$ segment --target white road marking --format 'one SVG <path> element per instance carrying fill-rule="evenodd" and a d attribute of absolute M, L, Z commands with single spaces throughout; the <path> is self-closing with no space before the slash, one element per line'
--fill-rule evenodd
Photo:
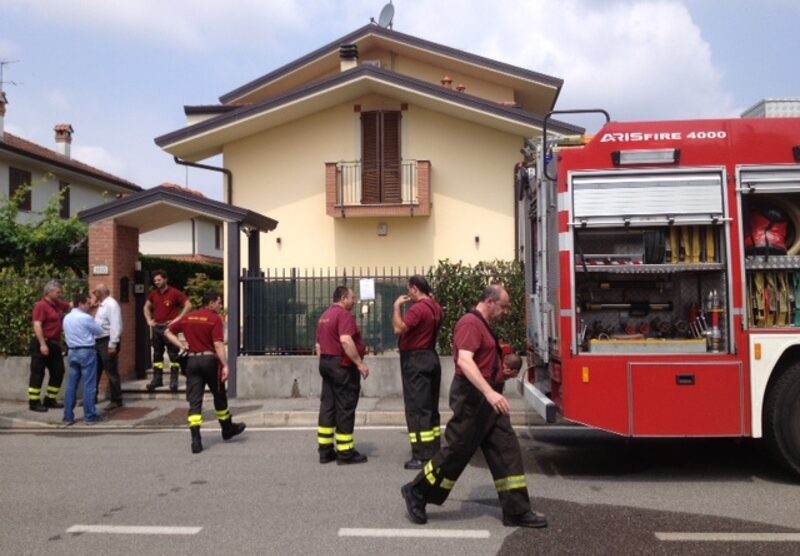
<path fill-rule="evenodd" d="M 202 527 L 153 526 L 125 526 L 103 525 L 74 525 L 65 531 L 68 533 L 93 533 L 116 534 L 132 534 L 155 535 L 195 535 L 201 531 Z"/>
<path fill-rule="evenodd" d="M 469 530 L 447 529 L 391 529 L 369 528 L 341 528 L 338 532 L 338 536 L 343 537 L 381 537 L 388 538 L 392 537 L 413 538 L 452 538 L 475 539 L 485 539 L 490 537 L 490 532 L 487 530 Z"/>
<path fill-rule="evenodd" d="M 656 538 L 662 541 L 699 542 L 795 542 L 800 542 L 800 533 L 737 533 L 715 532 L 655 532 Z"/>

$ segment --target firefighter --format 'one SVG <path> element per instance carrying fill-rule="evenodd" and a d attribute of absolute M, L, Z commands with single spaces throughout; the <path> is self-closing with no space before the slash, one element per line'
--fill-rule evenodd
<path fill-rule="evenodd" d="M 49 408 L 61 408 L 65 407 L 57 400 L 64 375 L 64 365 L 61 347 L 62 321 L 65 313 L 72 307 L 62 299 L 63 291 L 61 283 L 56 280 L 49 280 L 44 287 L 43 298 L 34 305 L 32 316 L 34 335 L 30 348 L 31 358 L 28 393 L 30 411 L 47 412 Z M 41 397 L 45 368 L 49 371 L 47 391 L 43 404 Z"/>
<path fill-rule="evenodd" d="M 146 389 L 151 392 L 157 388 L 163 386 L 164 356 L 165 347 L 168 354 L 170 363 L 170 391 L 174 392 L 178 391 L 178 371 L 185 372 L 185 364 L 178 361 L 178 350 L 165 339 L 164 333 L 171 324 L 185 316 L 192 308 L 191 303 L 183 292 L 168 285 L 168 276 L 165 270 L 159 269 L 153 272 L 153 279 L 154 289 L 150 292 L 143 310 L 145 319 L 152 331 L 153 363 L 153 377 L 150 383 L 146 385 Z"/>
<path fill-rule="evenodd" d="M 320 357 L 319 369 L 322 379 L 318 425 L 318 450 L 320 463 L 328 463 L 336 460 L 338 465 L 365 463 L 368 457 L 356 450 L 353 436 L 355 416 L 360 390 L 360 376 L 366 379 L 370 371 L 362 358 L 366 351 L 352 311 L 355 301 L 354 291 L 346 286 L 339 286 L 334 291 L 332 304 L 320 317 L 316 331 L 316 350 Z"/>
<path fill-rule="evenodd" d="M 165 332 L 166 339 L 178 350 L 184 351 L 184 347 L 176 335 L 182 332 L 188 345 L 186 372 L 186 398 L 189 403 L 188 422 L 191 434 L 191 453 L 199 453 L 203 450 L 200 430 L 203 422 L 202 413 L 202 402 L 206 384 L 213 396 L 215 411 L 222 430 L 222 438 L 227 441 L 245 430 L 245 423 L 233 423 L 224 384 L 228 377 L 228 369 L 224 343 L 223 322 L 219 314 L 223 304 L 221 296 L 218 292 L 210 291 L 203 295 L 203 308 L 191 313 L 184 318 L 173 322 Z"/>
<path fill-rule="evenodd" d="M 532 511 L 530 503 L 519 444 L 510 421 L 510 408 L 508 400 L 500 393 L 501 349 L 490 323 L 495 323 L 507 314 L 509 309 L 509 295 L 501 285 L 490 285 L 484 292 L 482 299 L 475 308 L 459 320 L 454 331 L 453 347 L 456 369 L 450 393 L 450 405 L 454 413 L 447 426 L 445 435 L 446 445 L 425 466 L 413 481 L 403 486 L 401 490 L 409 517 L 413 523 L 422 524 L 427 522 L 426 503 L 443 504 L 476 450 L 480 447 L 492 474 L 503 512 L 503 525 L 513 527 L 544 527 L 548 524 L 544 516 Z"/>
<path fill-rule="evenodd" d="M 393 304 L 393 332 L 400 336 L 399 343 L 401 370 L 406 419 L 411 447 L 411 459 L 404 464 L 405 469 L 422 469 L 425 464 L 438 451 L 441 433 L 438 407 L 441 378 L 441 367 L 436 348 L 437 337 L 443 314 L 441 307 L 432 297 L 432 290 L 424 276 L 416 275 L 408 279 L 408 294 L 399 296 Z M 404 317 L 401 313 L 401 307 L 410 300 L 414 303 Z"/>

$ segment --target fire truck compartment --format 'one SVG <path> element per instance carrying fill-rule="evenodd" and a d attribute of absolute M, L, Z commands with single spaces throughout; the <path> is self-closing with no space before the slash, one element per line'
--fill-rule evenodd
<path fill-rule="evenodd" d="M 713 362 L 706 363 L 678 362 L 672 363 L 632 363 L 628 364 L 630 407 L 630 435 L 641 436 L 741 436 L 745 434 L 744 411 L 745 400 L 743 370 L 741 363 Z"/>

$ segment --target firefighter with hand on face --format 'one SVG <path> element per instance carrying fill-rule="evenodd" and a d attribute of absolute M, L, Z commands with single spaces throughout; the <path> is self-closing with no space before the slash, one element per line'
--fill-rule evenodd
<path fill-rule="evenodd" d="M 320 357 L 319 369 L 322 379 L 318 425 L 318 449 L 320 463 L 328 463 L 336 460 L 339 465 L 363 463 L 367 461 L 367 456 L 356 451 L 353 434 L 356 408 L 360 392 L 360 377 L 367 378 L 369 370 L 363 359 L 365 348 L 352 311 L 355 301 L 354 291 L 346 286 L 339 286 L 334 290 L 333 303 L 320 317 L 316 331 L 316 350 Z"/>
<path fill-rule="evenodd" d="M 447 425 L 445 435 L 446 445 L 426 465 L 413 481 L 403 486 L 401 490 L 409 517 L 413 523 L 422 524 L 427 522 L 426 503 L 443 504 L 476 450 L 481 448 L 493 477 L 503 513 L 503 524 L 507 526 L 539 528 L 547 525 L 546 517 L 531 510 L 519 442 L 511 425 L 509 401 L 500 393 L 502 388 L 500 380 L 502 351 L 491 325 L 507 315 L 510 305 L 508 292 L 500 284 L 487 287 L 480 302 L 459 320 L 454 330 L 453 347 L 456 369 L 450 393 L 450 405 L 454 414 Z"/>
<path fill-rule="evenodd" d="M 170 380 L 169 387 L 172 392 L 178 391 L 178 371 L 183 369 L 183 365 L 177 361 L 178 350 L 165 339 L 164 333 L 170 325 L 185 316 L 192 308 L 191 303 L 183 292 L 168 285 L 168 276 L 166 271 L 159 269 L 152 272 L 154 288 L 149 295 L 143 309 L 145 319 L 152 331 L 153 363 L 153 377 L 150 383 L 146 385 L 146 389 L 151 392 L 163 385 L 164 359 L 165 348 L 168 353 L 170 362 Z"/>
<path fill-rule="evenodd" d="M 203 295 L 203 308 L 191 313 L 184 318 L 173 322 L 165 332 L 166 339 L 178 350 L 185 349 L 176 335 L 182 332 L 188 345 L 186 372 L 186 398 L 189 403 L 188 422 L 191 434 L 191 453 L 200 453 L 203 449 L 200 431 L 202 423 L 202 402 L 206 384 L 213 396 L 215 411 L 222 430 L 222 438 L 227 441 L 245 430 L 245 423 L 233 423 L 224 383 L 228 377 L 228 369 L 224 343 L 224 328 L 222 318 L 218 315 L 223 305 L 221 295 L 213 290 Z"/>
<path fill-rule="evenodd" d="M 441 433 L 438 407 L 441 378 L 441 367 L 436 348 L 437 336 L 442 320 L 443 310 L 432 297 L 432 291 L 428 282 L 423 276 L 415 275 L 408 280 L 408 294 L 399 296 L 393 304 L 393 331 L 399 338 L 401 373 L 406 419 L 411 446 L 412 458 L 403 465 L 407 469 L 422 469 L 425 464 L 439 449 Z M 404 317 L 401 313 L 401 307 L 410 300 L 414 303 Z"/>

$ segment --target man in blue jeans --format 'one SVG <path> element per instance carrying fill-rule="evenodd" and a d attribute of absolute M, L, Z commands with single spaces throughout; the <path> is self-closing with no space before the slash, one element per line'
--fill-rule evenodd
<path fill-rule="evenodd" d="M 78 384 L 82 379 L 84 391 L 83 399 L 84 405 L 84 420 L 86 424 L 92 424 L 104 419 L 97 414 L 95 400 L 96 396 L 97 356 L 95 348 L 95 337 L 104 334 L 103 328 L 88 314 L 89 303 L 86 294 L 80 293 L 74 296 L 72 311 L 64 317 L 63 328 L 68 350 L 69 374 L 68 383 L 65 397 L 64 422 L 72 425 L 75 421 L 74 413 Z"/>

